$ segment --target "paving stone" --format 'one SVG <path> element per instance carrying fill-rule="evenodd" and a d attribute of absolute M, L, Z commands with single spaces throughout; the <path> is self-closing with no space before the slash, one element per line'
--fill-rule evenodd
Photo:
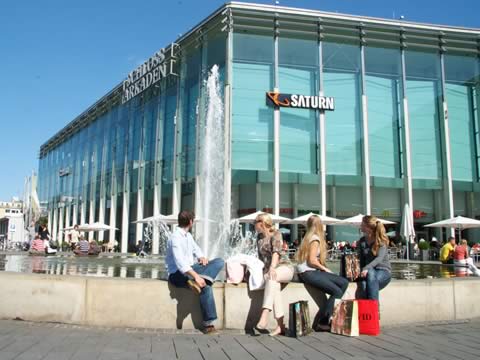
<path fill-rule="evenodd" d="M 200 335 L 197 331 L 188 333 L 175 331 L 151 330 L 133 328 L 129 329 L 99 328 L 75 325 L 35 323 L 6 320 L 0 320 L 0 360 L 126 360 L 186 359 L 219 360 L 289 359 L 322 360 L 373 360 L 377 359 L 396 360 L 478 360 L 480 352 L 480 319 L 471 321 L 442 323 L 419 326 L 386 327 L 378 337 L 363 336 L 352 338 L 326 333 L 314 333 L 308 336 L 299 338 L 240 335 L 238 331 L 225 331 L 213 336 Z"/>

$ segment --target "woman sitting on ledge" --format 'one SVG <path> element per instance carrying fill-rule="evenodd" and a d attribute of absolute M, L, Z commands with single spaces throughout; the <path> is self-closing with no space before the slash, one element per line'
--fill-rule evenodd
<path fill-rule="evenodd" d="M 299 278 L 305 283 L 314 287 L 330 295 L 324 308 L 320 310 L 317 316 L 319 321 L 315 330 L 320 331 L 328 331 L 330 328 L 330 320 L 333 313 L 334 303 L 336 299 L 341 299 L 348 286 L 348 280 L 335 274 L 326 266 L 327 248 L 322 221 L 319 216 L 313 215 L 307 220 L 307 232 L 300 246 L 297 256 L 298 263 L 297 268 L 299 274 Z"/>
<path fill-rule="evenodd" d="M 457 273 L 462 273 L 461 269 L 464 269 L 465 274 L 464 275 L 468 272 L 476 276 L 480 276 L 480 271 L 475 265 L 472 258 L 469 256 L 469 252 L 467 240 L 463 239 L 459 242 L 461 243 L 455 247 L 453 258 L 454 258 L 454 264 L 456 268 L 455 271 Z"/>
<path fill-rule="evenodd" d="M 287 283 L 292 280 L 294 272 L 293 266 L 287 261 L 281 261 L 281 257 L 283 242 L 281 233 L 274 228 L 271 216 L 266 213 L 258 215 L 255 221 L 255 229 L 258 234 L 257 247 L 259 259 L 264 263 L 265 289 L 261 316 L 255 328 L 260 331 L 267 331 L 269 313 L 273 310 L 277 325 L 276 329 L 269 334 L 273 336 L 285 333 L 283 306 L 281 295 L 281 287 L 280 283 Z"/>
<path fill-rule="evenodd" d="M 43 239 L 42 240 L 38 234 L 36 234 L 35 238 L 32 243 L 30 249 L 29 253 L 32 255 L 45 255 L 45 243 Z"/>
<path fill-rule="evenodd" d="M 358 241 L 357 247 L 360 259 L 361 270 L 361 285 L 367 299 L 379 300 L 379 291 L 387 286 L 391 279 L 391 266 L 389 261 L 387 248 L 389 241 L 383 224 L 374 216 L 367 215 L 363 217 L 360 229 L 366 235 Z"/>

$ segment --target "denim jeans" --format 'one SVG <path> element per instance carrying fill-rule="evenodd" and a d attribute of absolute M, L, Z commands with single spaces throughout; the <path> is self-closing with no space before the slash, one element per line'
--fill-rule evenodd
<path fill-rule="evenodd" d="M 341 299 L 347 288 L 349 283 L 348 280 L 338 275 L 318 270 L 313 271 L 306 271 L 299 274 L 300 279 L 305 283 L 317 288 L 330 295 L 326 303 L 323 311 L 319 315 L 319 324 L 328 324 L 330 318 L 333 314 L 335 299 Z"/>
<path fill-rule="evenodd" d="M 391 274 L 389 271 L 381 269 L 369 269 L 367 274 L 367 278 L 361 281 L 362 290 L 366 295 L 368 299 L 375 300 L 379 301 L 379 291 L 387 286 L 391 279 Z"/>
<path fill-rule="evenodd" d="M 205 279 L 206 285 L 202 290 L 199 297 L 200 299 L 200 306 L 204 325 L 208 325 L 217 319 L 216 307 L 211 286 L 219 272 L 221 271 L 224 266 L 224 260 L 217 258 L 209 261 L 206 266 L 199 264 L 193 264 L 192 269 Z M 187 280 L 192 279 L 190 275 L 183 274 L 179 271 L 169 275 L 169 282 L 173 285 L 177 287 L 187 288 Z"/>

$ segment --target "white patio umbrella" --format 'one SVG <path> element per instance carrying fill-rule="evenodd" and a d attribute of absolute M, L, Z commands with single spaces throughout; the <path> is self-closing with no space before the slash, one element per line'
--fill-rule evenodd
<path fill-rule="evenodd" d="M 409 261 L 409 243 L 414 243 L 415 233 L 413 217 L 413 213 L 410 208 L 407 202 L 404 207 L 402 218 L 400 233 L 406 240 L 406 253 L 407 261 Z"/>
<path fill-rule="evenodd" d="M 474 228 L 480 228 L 480 221 L 478 220 L 460 216 L 455 217 L 447 219 L 436 222 L 431 224 L 425 225 L 425 227 L 441 227 L 459 229 L 459 238 L 461 238 L 461 230 L 465 229 Z"/>
<path fill-rule="evenodd" d="M 340 222 L 333 224 L 336 225 L 343 225 L 360 226 L 362 222 L 362 220 L 365 215 L 361 214 L 358 214 L 358 215 L 342 220 Z M 391 224 L 395 224 L 395 222 L 378 218 L 379 221 L 385 225 Z"/>
<path fill-rule="evenodd" d="M 71 226 L 70 226 L 60 229 L 60 231 L 70 231 L 74 229 L 74 225 L 73 225 Z M 89 225 L 90 224 L 85 224 L 87 223 L 79 225 L 78 224 L 79 228 L 81 227 L 85 227 Z"/>
<path fill-rule="evenodd" d="M 132 222 L 135 223 L 143 223 L 141 224 L 148 223 L 157 221 L 161 221 L 168 225 L 175 224 L 178 222 L 178 216 L 173 214 L 167 215 L 157 214 L 159 215 L 156 215 L 139 220 Z"/>
<path fill-rule="evenodd" d="M 85 232 L 105 231 L 114 230 L 118 230 L 118 229 L 112 226 L 103 223 L 97 222 L 95 222 L 91 224 L 85 224 L 79 225 L 78 231 Z"/>
<path fill-rule="evenodd" d="M 153 216 L 145 218 L 140 220 L 134 221 L 131 223 L 141 223 L 141 224 L 153 222 L 158 221 L 160 221 L 168 225 L 176 225 L 178 222 L 178 215 L 173 214 L 167 215 L 158 214 L 158 215 Z M 205 221 L 215 223 L 216 221 L 209 219 L 205 220 L 202 218 L 196 218 L 195 217 L 194 222 L 201 222 Z"/>
<path fill-rule="evenodd" d="M 305 224 L 312 215 L 315 215 L 319 217 L 324 225 L 329 225 L 341 222 L 342 220 L 322 215 L 317 214 L 312 212 L 309 213 L 304 215 L 293 219 L 288 220 L 283 223 L 288 224 Z"/>
<path fill-rule="evenodd" d="M 240 223 L 254 223 L 255 220 L 259 214 L 262 214 L 266 212 L 261 211 L 257 211 L 257 212 L 241 217 L 238 219 Z M 271 217 L 273 222 L 276 223 L 281 223 L 289 220 L 289 219 L 284 217 L 273 215 L 275 214 L 269 214 Z"/>

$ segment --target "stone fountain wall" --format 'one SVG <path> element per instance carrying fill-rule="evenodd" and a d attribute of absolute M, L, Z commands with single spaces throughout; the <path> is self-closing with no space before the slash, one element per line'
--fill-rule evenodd
<path fill-rule="evenodd" d="M 161 329 L 192 329 L 201 327 L 201 316 L 197 298 L 190 290 L 171 287 L 166 281 L 145 279 L 125 279 L 14 273 L 8 272 L 0 272 L 0 318 L 5 319 L 19 318 L 24 320 L 57 322 L 95 326 L 156 328 Z M 454 279 L 394 280 L 381 292 L 381 325 L 390 325 L 459 320 L 480 317 L 480 278 L 458 278 Z M 217 324 L 219 328 L 234 329 L 247 329 L 258 320 L 263 291 L 249 292 L 245 284 L 235 285 L 218 283 L 213 287 L 219 319 Z M 291 283 L 282 290 L 288 324 L 288 303 L 300 300 L 308 300 L 312 319 L 325 299 L 325 295 L 315 289 L 307 288 L 301 283 Z M 351 284 L 346 294 L 346 298 L 352 298 L 356 290 L 356 284 Z"/>

